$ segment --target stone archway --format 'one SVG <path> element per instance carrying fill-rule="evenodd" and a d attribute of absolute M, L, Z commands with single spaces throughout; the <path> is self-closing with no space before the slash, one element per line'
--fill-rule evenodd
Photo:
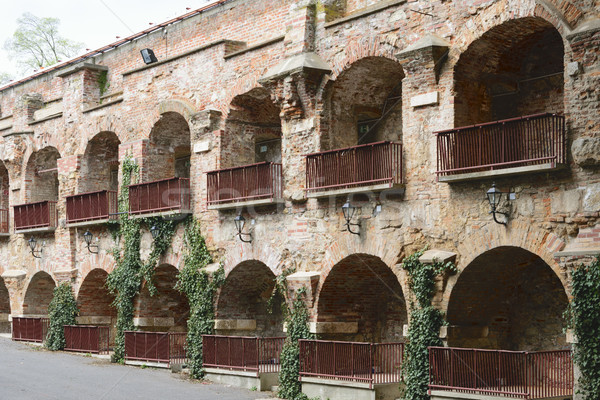
<path fill-rule="evenodd" d="M 511 246 L 500 246 L 484 252 L 470 262 L 460 275 L 452 290 L 448 306 L 447 319 L 450 324 L 448 339 L 448 346 L 461 347 L 529 351 L 561 349 L 567 347 L 563 331 L 564 323 L 562 316 L 568 304 L 568 299 L 561 281 L 548 264 L 538 256 L 522 248 Z"/>
<path fill-rule="evenodd" d="M 191 145 L 190 130 L 188 122 L 184 116 L 176 112 L 169 111 L 161 114 L 160 118 L 153 126 L 149 136 L 148 151 L 144 166 L 145 175 L 147 181 L 153 181 L 175 177 L 184 178 L 190 178 L 190 165 Z"/>
<path fill-rule="evenodd" d="M 0 277 L 0 333 L 7 333 L 11 331 L 10 323 L 8 318 L 11 313 L 10 302 L 10 296 L 7 288 L 5 284 L 4 279 Z"/>
<path fill-rule="evenodd" d="M 153 296 L 150 292 L 147 282 L 144 282 L 143 286 L 139 294 L 134 299 L 134 324 L 147 331 L 168 331 L 185 332 L 187 329 L 187 321 L 189 317 L 189 304 L 187 298 L 175 288 L 177 281 L 178 269 L 170 264 L 162 264 L 155 269 L 153 280 L 156 291 Z"/>
<path fill-rule="evenodd" d="M 114 132 L 106 131 L 96 134 L 88 143 L 82 161 L 79 183 L 79 193 L 84 193 L 105 190 L 118 190 L 118 171 L 119 167 L 118 154 L 120 141 Z"/>
<path fill-rule="evenodd" d="M 23 308 L 23 314 L 30 316 L 47 316 L 48 312 L 48 307 L 53 297 L 53 291 L 56 286 L 54 279 L 46 272 L 42 271 L 38 271 L 31 279 L 27 287 L 24 299 Z"/>
<path fill-rule="evenodd" d="M 322 339 L 379 342 L 393 342 L 402 339 L 403 325 L 407 323 L 407 308 L 401 285 L 393 271 L 378 257 L 372 255 L 359 253 L 349 255 L 335 264 L 324 281 L 319 292 L 316 307 L 316 330 Z"/>
<path fill-rule="evenodd" d="M 277 296 L 269 303 L 275 284 L 275 275 L 268 266 L 257 260 L 247 260 L 240 263 L 229 272 L 224 285 L 220 290 L 216 304 L 216 328 L 218 333 L 227 334 L 261 336 L 266 337 L 283 336 L 283 317 L 281 308 L 282 298 Z"/>
<path fill-rule="evenodd" d="M 77 304 L 79 311 L 78 323 L 85 324 L 89 324 L 112 325 L 116 317 L 116 309 L 112 304 L 115 297 L 106 286 L 106 281 L 108 274 L 104 269 L 96 268 L 89 272 L 81 284 L 77 296 Z"/>

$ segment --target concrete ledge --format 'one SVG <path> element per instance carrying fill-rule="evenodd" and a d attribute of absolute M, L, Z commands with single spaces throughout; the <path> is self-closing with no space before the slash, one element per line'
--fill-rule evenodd
<path fill-rule="evenodd" d="M 310 398 L 330 399 L 335 400 L 341 399 L 348 400 L 394 400 L 400 398 L 401 394 L 400 383 L 383 384 L 373 385 L 371 388 L 369 383 L 351 382 L 337 380 L 307 377 L 301 377 L 302 392 Z"/>
<path fill-rule="evenodd" d="M 112 320 L 113 319 L 109 316 L 77 316 L 76 319 L 76 323 L 82 325 L 110 325 Z"/>
<path fill-rule="evenodd" d="M 205 368 L 205 378 L 214 382 L 249 389 L 255 388 L 259 391 L 267 391 L 271 389 L 271 387 L 278 385 L 278 372 L 268 373 L 258 373 L 255 371 L 242 371 L 230 370 L 222 368 L 207 367 L 209 368 Z"/>
<path fill-rule="evenodd" d="M 462 399 L 471 400 L 496 400 L 500 399 L 505 400 L 518 400 L 519 398 L 512 397 L 506 396 L 498 396 L 475 393 L 463 393 L 450 391 L 436 390 L 430 390 L 429 393 L 431 397 L 431 400 L 464 400 Z M 559 396 L 557 397 L 544 397 L 536 398 L 539 400 L 559 400 L 572 399 L 572 396 Z"/>
<path fill-rule="evenodd" d="M 110 222 L 108 221 L 113 221 L 118 222 L 118 219 L 114 219 L 106 218 L 105 219 L 101 219 L 89 221 L 85 221 L 73 223 L 67 223 L 66 226 L 68 228 L 83 227 L 96 225 L 100 225 Z"/>
<path fill-rule="evenodd" d="M 214 319 L 214 329 L 221 330 L 233 330 L 252 331 L 256 330 L 256 319 Z"/>
<path fill-rule="evenodd" d="M 309 322 L 309 329 L 310 333 L 326 333 L 332 334 L 341 333 L 339 334 L 358 333 L 358 321 L 354 321 L 352 322 Z"/>
<path fill-rule="evenodd" d="M 252 200 L 236 202 L 232 202 L 213 205 L 208 206 L 208 209 L 213 210 L 217 210 L 234 209 L 243 207 L 258 206 L 274 204 L 282 204 L 286 202 L 282 199 L 262 199 L 258 200 Z"/>
<path fill-rule="evenodd" d="M 165 363 L 151 362 L 142 361 L 126 360 L 125 363 L 127 365 L 139 366 L 143 366 L 157 368 L 170 369 L 169 364 Z"/>
<path fill-rule="evenodd" d="M 379 192 L 385 190 L 394 189 L 398 190 L 398 194 L 403 194 L 405 189 L 405 185 L 376 184 L 376 185 L 359 186 L 355 187 L 342 189 L 338 189 L 319 191 L 307 191 L 307 198 L 316 198 L 333 197 L 346 195 L 350 194 L 370 192 Z"/>
<path fill-rule="evenodd" d="M 507 176 L 531 173 L 546 172 L 566 168 L 566 165 L 553 163 L 548 163 L 531 166 L 515 167 L 492 170 L 458 174 L 446 176 L 438 176 L 438 181 L 448 183 L 484 179 L 494 177 Z"/>
<path fill-rule="evenodd" d="M 382 11 L 388 8 L 392 7 L 406 3 L 407 0 L 393 0 L 391 1 L 387 1 L 382 4 L 377 4 L 373 6 L 368 7 L 365 9 L 356 12 L 350 15 L 332 21 L 325 24 L 325 29 L 326 29 L 357 19 Z"/>
<path fill-rule="evenodd" d="M 134 325 L 142 327 L 145 326 L 151 327 L 155 326 L 162 327 L 170 327 L 175 325 L 173 317 L 135 317 L 133 320 Z"/>
<path fill-rule="evenodd" d="M 109 101 L 99 105 L 90 107 L 83 110 L 82 109 L 82 113 L 86 113 L 91 112 L 95 110 L 101 109 L 115 104 L 119 103 L 123 101 L 123 98 L 117 98 L 117 99 Z"/>
<path fill-rule="evenodd" d="M 54 232 L 56 229 L 56 227 L 42 227 L 38 228 L 34 228 L 26 229 L 15 230 L 14 234 L 23 234 L 39 232 Z"/>
<path fill-rule="evenodd" d="M 152 212 L 136 214 L 130 214 L 129 217 L 133 219 L 140 218 L 146 218 L 160 216 L 164 217 L 168 219 L 169 218 L 175 219 L 180 217 L 183 218 L 188 215 L 192 214 L 192 210 L 170 210 L 168 211 Z"/>
<path fill-rule="evenodd" d="M 36 120 L 29 121 L 28 124 L 29 125 L 33 125 L 44 122 L 50 120 L 62 117 L 63 116 L 63 112 L 62 111 L 55 114 L 50 115 Z"/>
<path fill-rule="evenodd" d="M 554 253 L 554 257 L 556 258 L 565 257 L 582 257 L 595 256 L 600 254 L 600 248 L 595 248 L 597 249 L 581 249 L 565 250 L 558 252 Z"/>

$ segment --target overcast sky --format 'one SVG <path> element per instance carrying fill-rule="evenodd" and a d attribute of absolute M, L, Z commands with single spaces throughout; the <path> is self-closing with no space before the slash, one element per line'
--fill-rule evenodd
<path fill-rule="evenodd" d="M 14 60 L 10 60 L 3 48 L 4 42 L 13 34 L 17 27 L 16 20 L 25 12 L 29 12 L 39 17 L 52 17 L 59 18 L 61 22 L 59 29 L 62 36 L 85 44 L 83 54 L 86 48 L 93 50 L 117 40 L 116 36 L 125 37 L 150 27 L 149 23 L 160 23 L 187 12 L 186 7 L 193 9 L 201 8 L 214 0 L 71 0 L 3 0 L 0 21 L 0 72 L 8 72 L 16 78 L 21 76 Z"/>

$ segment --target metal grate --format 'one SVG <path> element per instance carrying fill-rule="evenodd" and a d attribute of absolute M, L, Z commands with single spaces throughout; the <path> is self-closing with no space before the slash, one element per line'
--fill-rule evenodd
<path fill-rule="evenodd" d="M 277 163 L 265 162 L 226 169 L 207 172 L 208 192 L 208 206 L 213 205 L 231 202 L 265 199 L 275 199 L 282 198 L 282 165 Z"/>
<path fill-rule="evenodd" d="M 64 350 L 68 351 L 92 353 L 97 354 L 108 354 L 110 349 L 109 345 L 110 341 L 109 332 L 111 327 L 105 326 L 64 325 L 65 344 L 66 342 Z"/>
<path fill-rule="evenodd" d="M 183 332 L 149 332 L 125 331 L 125 360 L 153 362 L 172 364 L 183 364 L 187 362 L 186 346 L 187 348 L 186 336 L 187 334 Z"/>
<path fill-rule="evenodd" d="M 190 179 L 176 177 L 152 182 L 130 185 L 129 188 L 129 210 L 130 214 L 139 214 L 169 211 L 182 212 L 187 212 L 191 209 L 190 204 Z"/>
<path fill-rule="evenodd" d="M 69 196 L 66 197 L 67 223 L 73 223 L 116 218 L 118 205 L 117 202 L 117 192 L 113 191 L 103 190 L 104 191 L 91 192 Z"/>
<path fill-rule="evenodd" d="M 57 214 L 56 201 L 43 201 L 41 202 L 31 203 L 14 206 L 14 222 L 15 230 L 31 229 L 36 228 L 56 228 L 58 219 Z"/>
<path fill-rule="evenodd" d="M 19 341 L 44 342 L 46 338 L 49 325 L 49 318 L 33 317 L 12 317 L 12 340 Z"/>

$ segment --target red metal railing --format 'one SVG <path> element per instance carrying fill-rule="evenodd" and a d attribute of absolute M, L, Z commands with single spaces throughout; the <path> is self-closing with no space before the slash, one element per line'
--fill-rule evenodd
<path fill-rule="evenodd" d="M 312 377 L 368 383 L 372 386 L 374 384 L 396 383 L 402 380 L 401 366 L 403 361 L 404 343 L 372 343 L 307 340 L 300 340 L 300 377 Z"/>
<path fill-rule="evenodd" d="M 12 317 L 12 340 L 18 341 L 45 342 L 49 324 L 49 318 L 33 317 Z"/>
<path fill-rule="evenodd" d="M 56 201 L 43 201 L 41 202 L 31 203 L 14 206 L 14 226 L 15 230 L 31 229 L 36 228 L 45 228 L 43 227 L 54 228 L 57 226 L 57 216 Z"/>
<path fill-rule="evenodd" d="M 430 347 L 429 351 L 430 365 L 430 390 L 446 390 L 489 395 L 508 396 L 515 398 L 534 399 L 572 396 L 574 383 L 572 354 L 570 350 L 564 350 L 537 352 L 521 352 L 457 348 Z"/>
<path fill-rule="evenodd" d="M 130 214 L 139 214 L 168 211 L 174 211 L 187 212 L 191 209 L 190 204 L 190 178 L 174 178 L 145 183 L 129 185 L 129 210 Z"/>
<path fill-rule="evenodd" d="M 402 184 L 402 145 L 398 143 L 384 142 L 379 142 L 306 155 L 306 167 L 307 191 L 310 192 L 357 187 L 378 184 Z"/>
<path fill-rule="evenodd" d="M 182 332 L 149 332 L 125 331 L 125 360 L 153 362 L 172 364 L 183 364 L 187 362 L 187 356 L 186 351 L 187 345 L 186 338 L 188 333 Z"/>
<path fill-rule="evenodd" d="M 264 199 L 275 199 L 282 198 L 282 165 L 277 163 L 265 162 L 255 164 L 207 172 L 208 194 L 208 206 L 225 203 Z"/>
<path fill-rule="evenodd" d="M 566 164 L 566 145 L 565 122 L 564 116 L 553 114 L 545 113 L 491 122 L 436 132 L 437 136 L 437 176 L 445 176 L 459 174 L 549 163 L 560 164 Z"/>
<path fill-rule="evenodd" d="M 68 351 L 92 353 L 97 354 L 108 354 L 110 349 L 109 345 L 110 341 L 109 335 L 110 327 L 108 326 L 95 326 L 73 325 L 64 325 L 65 344 L 66 342 L 64 350 Z"/>
<path fill-rule="evenodd" d="M 67 223 L 73 223 L 116 218 L 118 205 L 117 200 L 117 192 L 113 191 L 103 190 L 104 191 L 91 192 L 68 196 L 66 198 Z"/>
<path fill-rule="evenodd" d="M 9 216 L 8 209 L 0 209 L 0 233 L 9 233 L 9 224 L 8 220 Z"/>
<path fill-rule="evenodd" d="M 270 337 L 266 338 L 233 336 L 203 335 L 203 365 L 206 367 L 222 368 L 231 370 L 252 371 L 259 373 L 279 372 L 280 367 L 280 355 L 285 338 L 283 337 Z"/>

